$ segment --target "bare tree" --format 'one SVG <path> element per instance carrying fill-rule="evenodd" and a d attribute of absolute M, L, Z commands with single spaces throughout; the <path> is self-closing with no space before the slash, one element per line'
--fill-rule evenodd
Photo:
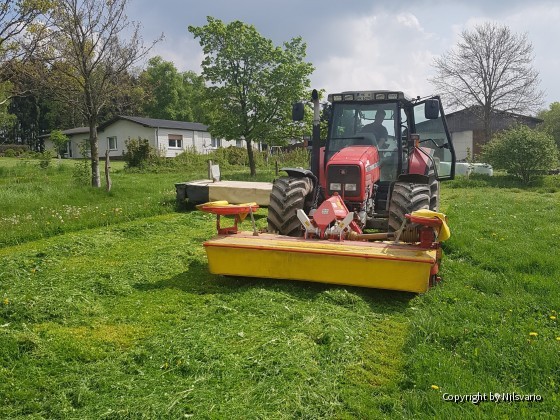
<path fill-rule="evenodd" d="M 0 105 L 5 105 L 12 97 L 24 93 L 13 89 L 13 77 L 19 74 L 17 70 L 30 55 L 45 33 L 47 20 L 45 14 L 52 5 L 51 0 L 0 0 L 0 83 L 11 82 L 4 85 L 3 91 L 0 97 Z M 42 17 L 44 18 L 41 25 L 38 20 Z"/>
<path fill-rule="evenodd" d="M 89 127 L 89 139 L 92 174 L 92 186 L 100 188 L 99 153 L 97 127 L 101 111 L 123 93 L 123 87 L 129 79 L 129 69 L 143 59 L 158 40 L 146 47 L 139 33 L 140 27 L 138 23 L 129 21 L 125 13 L 128 0 L 58 0 L 57 6 L 53 11 L 51 16 L 53 28 L 49 43 L 42 46 L 40 58 L 49 64 L 50 77 L 42 77 L 55 98 L 73 106 L 81 112 Z"/>
<path fill-rule="evenodd" d="M 4 62 L 11 59 L 20 58 L 22 54 L 29 51 L 29 49 L 21 49 L 21 42 L 27 33 L 28 29 L 35 23 L 37 18 L 45 13 L 51 6 L 50 0 L 0 0 L 0 61 Z"/>
<path fill-rule="evenodd" d="M 512 33 L 508 27 L 494 23 L 487 23 L 476 26 L 471 30 L 464 30 L 456 47 L 435 60 L 433 65 L 437 71 L 436 77 L 429 80 L 443 96 L 452 108 L 473 107 L 473 110 L 478 110 L 484 126 L 485 142 L 490 139 L 492 127 L 492 116 L 494 111 L 502 111 L 520 113 L 531 111 L 543 103 L 543 92 L 539 90 L 539 74 L 532 66 L 532 46 L 525 34 L 520 35 Z"/>

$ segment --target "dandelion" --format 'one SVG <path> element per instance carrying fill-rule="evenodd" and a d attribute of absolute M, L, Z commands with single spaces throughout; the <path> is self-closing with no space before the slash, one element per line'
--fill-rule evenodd
<path fill-rule="evenodd" d="M 536 332 L 530 332 L 529 335 L 531 337 L 537 337 L 538 335 L 538 333 Z"/>
<path fill-rule="evenodd" d="M 3 303 L 4 305 L 8 305 L 10 303 L 8 298 L 6 298 L 8 297 L 4 298 Z"/>
<path fill-rule="evenodd" d="M 552 315 L 550 317 L 551 320 L 556 320 L 556 316 Z"/>
<path fill-rule="evenodd" d="M 431 389 L 435 390 L 439 390 L 439 386 L 435 385 L 431 385 Z"/>
<path fill-rule="evenodd" d="M 557 339 L 555 340 L 560 341 L 560 336 L 555 338 Z"/>

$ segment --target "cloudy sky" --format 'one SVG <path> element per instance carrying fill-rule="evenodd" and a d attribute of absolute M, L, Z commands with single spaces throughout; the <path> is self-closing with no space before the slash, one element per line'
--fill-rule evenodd
<path fill-rule="evenodd" d="M 227 22 L 238 20 L 254 25 L 259 32 L 279 45 L 296 36 L 302 36 L 307 44 L 307 58 L 316 68 L 311 78 L 312 87 L 332 92 L 346 90 L 389 89 L 402 90 L 412 96 L 435 93 L 427 79 L 434 75 L 433 59 L 452 48 L 456 43 L 462 30 L 483 22 L 496 22 L 507 25 L 516 33 L 527 33 L 534 50 L 534 66 L 540 73 L 541 89 L 545 91 L 545 109 L 551 102 L 560 101 L 560 2 L 556 0 L 473 0 L 467 1 L 441 0 L 283 0 L 279 1 L 253 0 L 129 0 L 128 16 L 132 20 L 141 22 L 143 35 L 146 42 L 156 39 L 163 31 L 165 39 L 156 46 L 153 55 L 160 55 L 166 60 L 174 62 L 178 69 L 199 71 L 203 53 L 198 43 L 187 30 L 188 25 L 201 26 L 206 23 L 206 16 L 212 16 Z"/>

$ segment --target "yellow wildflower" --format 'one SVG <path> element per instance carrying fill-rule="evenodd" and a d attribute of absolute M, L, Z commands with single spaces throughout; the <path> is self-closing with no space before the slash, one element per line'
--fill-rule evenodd
<path fill-rule="evenodd" d="M 551 315 L 550 318 L 552 320 L 556 320 L 556 316 Z"/>
<path fill-rule="evenodd" d="M 439 390 L 439 386 L 435 385 L 431 385 L 431 388 L 435 390 Z"/>
<path fill-rule="evenodd" d="M 529 336 L 534 337 L 538 336 L 538 333 L 536 332 L 531 332 L 530 331 Z"/>

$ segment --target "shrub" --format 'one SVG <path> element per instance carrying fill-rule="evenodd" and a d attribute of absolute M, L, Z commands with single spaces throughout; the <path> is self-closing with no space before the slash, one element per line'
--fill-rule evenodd
<path fill-rule="evenodd" d="M 4 151 L 4 156 L 7 157 L 16 157 L 17 155 L 16 151 L 12 149 L 8 149 Z"/>
<path fill-rule="evenodd" d="M 142 168 L 146 166 L 153 157 L 157 156 L 154 149 L 149 145 L 149 140 L 140 138 L 136 139 L 130 139 L 125 141 L 126 149 L 124 156 L 125 161 L 128 168 Z"/>
<path fill-rule="evenodd" d="M 72 176 L 77 185 L 86 186 L 91 184 L 91 168 L 90 163 L 88 158 L 89 154 L 89 145 L 87 141 L 83 141 L 78 145 L 80 154 L 83 158 L 73 167 Z"/>
<path fill-rule="evenodd" d="M 13 156 L 19 156 L 23 153 L 24 153 L 30 150 L 28 145 L 16 144 L 0 144 L 0 154 L 3 154 L 8 157 L 8 156 L 4 154 L 9 150 L 11 150 L 16 154 Z"/>
<path fill-rule="evenodd" d="M 537 177 L 552 169 L 554 169 L 558 162 L 558 152 L 553 137 L 545 133 L 534 130 L 522 125 L 519 125 L 508 130 L 503 131 L 494 136 L 490 142 L 484 147 L 482 155 L 484 160 L 494 166 L 495 169 L 504 169 L 509 173 L 521 179 L 524 183 L 528 184 Z"/>
<path fill-rule="evenodd" d="M 52 156 L 50 151 L 48 150 L 47 150 L 42 153 L 41 153 L 39 165 L 41 168 L 45 169 L 49 167 L 51 162 Z"/>

